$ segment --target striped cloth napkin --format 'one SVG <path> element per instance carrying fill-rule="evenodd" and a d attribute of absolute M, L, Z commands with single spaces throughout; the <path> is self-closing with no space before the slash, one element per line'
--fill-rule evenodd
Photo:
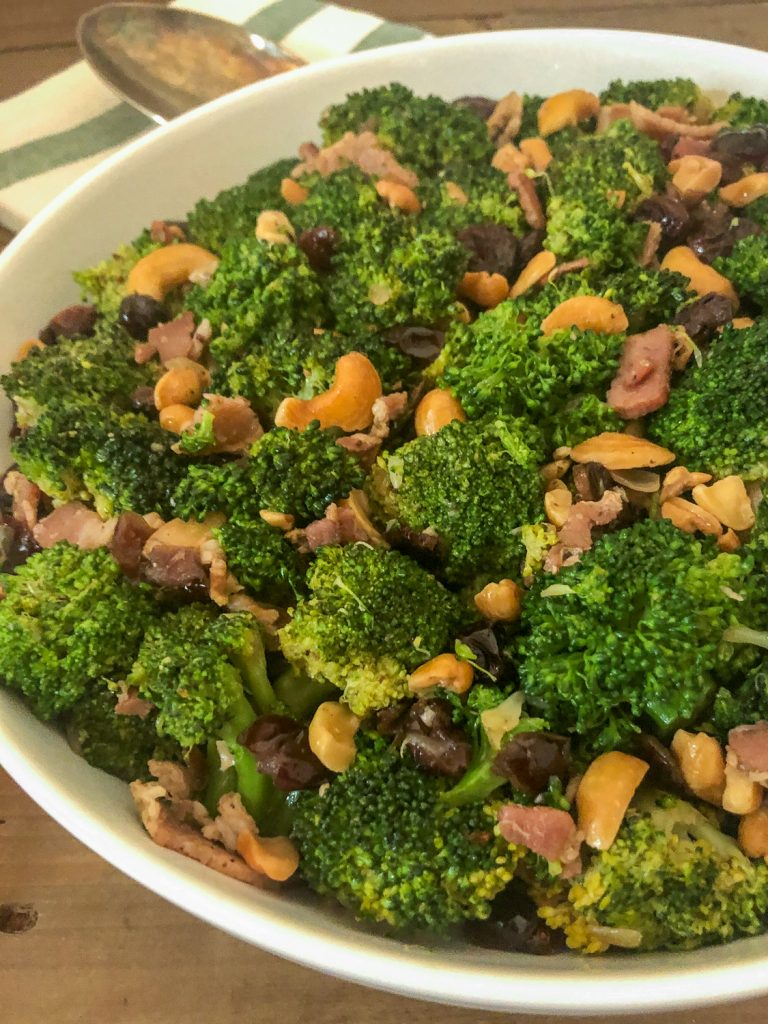
<path fill-rule="evenodd" d="M 114 96 L 82 61 L 0 104 L 0 225 L 18 231 L 31 217 L 72 182 L 133 137 L 154 127 L 154 122 Z M 281 43 L 310 63 L 356 51 L 424 38 L 427 34 L 417 28 L 387 22 L 373 15 L 311 0 L 187 0 L 177 5 L 244 25 L 251 31 Z"/>

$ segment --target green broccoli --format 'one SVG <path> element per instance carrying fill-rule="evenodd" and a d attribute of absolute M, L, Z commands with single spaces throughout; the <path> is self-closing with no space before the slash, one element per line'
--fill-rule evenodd
<path fill-rule="evenodd" d="M 125 293 L 125 283 L 132 268 L 141 258 L 156 249 L 161 247 L 161 243 L 152 241 L 148 231 L 144 231 L 134 242 L 119 246 L 112 256 L 92 267 L 77 271 L 73 275 L 75 282 L 80 288 L 83 299 L 94 304 L 107 321 L 114 322 L 118 319 L 119 308 Z"/>
<path fill-rule="evenodd" d="M 744 207 L 741 212 L 744 217 L 757 223 L 762 228 L 764 232 L 768 232 L 768 195 L 764 195 L 753 201 Z"/>
<path fill-rule="evenodd" d="M 304 561 L 293 545 L 286 540 L 282 530 L 269 526 L 262 518 L 244 521 L 230 520 L 214 530 L 214 535 L 221 545 L 227 557 L 228 566 L 239 582 L 257 597 L 276 604 L 288 604 L 299 594 L 303 592 Z"/>
<path fill-rule="evenodd" d="M 574 329 L 559 330 L 546 337 L 541 335 L 541 319 L 568 294 L 567 290 L 550 285 L 529 300 L 507 301 L 480 316 L 473 324 L 454 330 L 432 371 L 436 375 L 442 371 L 441 383 L 453 390 L 469 416 L 493 415 L 510 417 L 527 416 L 547 434 L 551 418 L 561 419 L 564 407 L 587 394 L 603 397 L 616 371 L 625 340 L 622 334 L 608 335 Z"/>
<path fill-rule="evenodd" d="M 725 742 L 729 731 L 739 725 L 752 724 L 762 720 L 768 720 L 768 657 L 763 656 L 759 662 L 749 670 L 741 682 L 732 689 L 722 687 L 717 691 L 711 713 L 711 723 L 719 738 Z"/>
<path fill-rule="evenodd" d="M 440 174 L 423 179 L 416 190 L 424 208 L 418 220 L 421 228 L 432 228 L 453 234 L 469 226 L 484 223 L 495 223 L 506 227 L 519 236 L 526 234 L 528 230 L 519 202 L 518 193 L 509 187 L 506 175 L 489 165 L 469 167 L 463 164 L 444 169 Z M 467 198 L 467 202 L 459 202 L 447 187 L 450 182 L 462 188 Z"/>
<path fill-rule="evenodd" d="M 269 244 L 254 237 L 235 240 L 224 245 L 218 267 L 209 284 L 192 287 L 186 297 L 184 305 L 200 319 L 206 318 L 220 335 L 214 354 L 218 359 L 220 351 L 231 356 L 247 348 L 253 341 L 271 333 L 289 334 L 322 325 L 326 318 L 325 302 L 319 278 L 311 268 L 303 252 L 294 244 Z"/>
<path fill-rule="evenodd" d="M 697 113 L 712 109 L 699 87 L 692 79 L 679 77 L 672 79 L 645 80 L 626 82 L 619 80 L 612 81 L 600 94 L 601 105 L 628 103 L 634 101 L 653 110 L 657 110 L 661 107 L 682 107 L 691 113 Z"/>
<path fill-rule="evenodd" d="M 686 950 L 763 932 L 768 908 L 768 868 L 764 862 L 751 862 L 739 849 L 734 840 L 722 833 L 691 805 L 668 795 L 642 798 L 640 806 L 630 809 L 613 845 L 595 854 L 583 874 L 568 884 L 558 883 L 545 896 L 538 913 L 549 926 L 564 929 L 569 947 L 597 953 L 607 948 L 605 929 L 623 929 L 635 934 L 639 950 Z"/>
<path fill-rule="evenodd" d="M 666 406 L 649 418 L 648 433 L 651 438 L 674 451 L 680 462 L 699 471 L 706 471 L 718 477 L 737 474 L 748 480 L 764 478 L 768 473 L 768 319 L 762 319 L 749 328 L 738 330 L 727 326 L 711 345 L 701 366 L 689 368 L 673 390 Z"/>
<path fill-rule="evenodd" d="M 216 438 L 214 426 L 214 416 L 209 407 L 208 399 L 203 399 L 200 404 L 199 409 L 201 413 L 197 422 L 193 422 L 191 427 L 187 427 L 181 434 L 177 443 L 179 453 L 192 456 L 207 453 L 216 446 Z"/>
<path fill-rule="evenodd" d="M 171 498 L 185 471 L 184 462 L 171 451 L 168 433 L 162 430 L 157 421 L 140 414 L 82 402 L 69 404 L 40 414 L 35 426 L 13 441 L 12 452 L 22 472 L 46 493 L 58 501 L 81 500 L 92 503 L 103 518 L 126 510 L 138 511 L 143 514 L 153 511 L 165 516 L 171 513 Z"/>
<path fill-rule="evenodd" d="M 182 752 L 176 743 L 166 737 L 159 737 L 156 728 L 156 713 L 151 711 L 145 719 L 134 715 L 119 715 L 115 713 L 116 696 L 103 687 L 82 698 L 67 713 L 63 723 L 71 747 L 90 764 L 127 782 L 138 779 L 145 780 L 149 778 L 147 763 L 149 759 L 168 760 L 180 760 Z"/>
<path fill-rule="evenodd" d="M 759 123 L 768 125 L 768 99 L 746 96 L 737 91 L 731 94 L 723 105 L 713 112 L 713 121 L 726 121 L 731 129 L 748 128 Z"/>
<path fill-rule="evenodd" d="M 643 726 L 666 737 L 676 728 L 700 719 L 710 707 L 718 681 L 731 677 L 735 666 L 745 667 L 757 657 L 754 647 L 742 646 L 737 653 L 722 637 L 729 626 L 758 624 L 765 603 L 759 578 L 751 574 L 752 559 L 735 554 L 721 554 L 710 538 L 699 540 L 677 529 L 668 520 L 647 520 L 603 537 L 573 566 L 559 570 L 557 596 L 547 595 L 551 579 L 536 579 L 523 606 L 521 638 L 511 645 L 527 705 L 547 717 L 553 729 L 577 734 L 591 751 L 623 746 Z M 740 602 L 733 598 L 734 591 L 744 598 Z"/>
<path fill-rule="evenodd" d="M 0 603 L 0 676 L 8 686 L 21 691 L 30 703 L 35 714 L 42 719 L 52 719 L 73 706 L 106 678 L 117 678 L 128 671 L 146 629 L 154 618 L 156 606 L 148 586 L 130 584 L 106 549 L 83 551 L 63 542 L 30 557 L 13 575 L 2 575 L 4 598 Z"/>
<path fill-rule="evenodd" d="M 347 496 L 351 490 L 362 486 L 364 473 L 355 457 L 338 444 L 335 432 L 322 429 L 315 422 L 302 432 L 277 427 L 269 431 L 252 446 L 247 459 L 222 464 L 210 463 L 191 466 L 176 490 L 173 503 L 177 516 L 202 519 L 211 512 L 223 512 L 227 517 L 245 521 L 258 519 L 262 509 L 294 515 L 299 526 L 322 517 L 328 504 Z"/>
<path fill-rule="evenodd" d="M 629 320 L 628 333 L 644 332 L 662 323 L 673 324 L 678 312 L 696 298 L 688 291 L 689 280 L 680 274 L 672 271 L 662 271 L 651 268 L 632 267 L 606 277 L 588 272 L 594 290 L 606 298 L 621 304 Z"/>
<path fill-rule="evenodd" d="M 484 122 L 469 110 L 455 106 L 436 96 L 417 97 L 405 86 L 395 83 L 387 86 L 363 90 L 350 95 L 341 103 L 330 107 L 321 118 L 324 141 L 329 144 L 338 140 L 346 132 L 374 131 L 382 145 L 391 150 L 400 161 L 424 177 L 436 174 L 448 165 L 456 163 L 490 163 L 493 151 Z"/>
<path fill-rule="evenodd" d="M 534 94 L 523 94 L 523 114 L 520 129 L 518 135 L 520 139 L 539 136 L 538 119 L 538 112 L 546 97 Z"/>
<path fill-rule="evenodd" d="M 543 486 L 537 467 L 543 460 L 540 439 L 534 427 L 523 422 L 497 420 L 486 422 L 452 422 L 432 436 L 421 436 L 382 456 L 369 482 L 369 494 L 380 511 L 380 517 L 396 530 L 405 528 L 416 533 L 433 532 L 439 540 L 441 568 L 452 583 L 466 580 L 478 572 L 517 576 L 524 550 L 516 532 L 523 525 L 543 517 Z"/>
<path fill-rule="evenodd" d="M 291 208 L 282 197 L 280 187 L 281 180 L 288 176 L 296 162 L 294 158 L 287 158 L 273 163 L 251 175 L 244 183 L 222 191 L 212 199 L 200 199 L 187 216 L 189 238 L 193 242 L 217 253 L 221 252 L 229 241 L 253 237 L 258 215 L 265 210 L 276 210 L 290 214 Z"/>
<path fill-rule="evenodd" d="M 24 429 L 33 426 L 44 409 L 58 409 L 71 402 L 80 403 L 86 401 L 101 406 L 105 404 L 114 405 L 126 410 L 130 408 L 130 396 L 137 387 L 154 385 L 155 372 L 151 364 L 137 365 L 134 359 L 134 342 L 121 329 L 102 323 L 94 337 L 70 340 L 61 339 L 56 345 L 32 349 L 22 361 L 13 364 L 9 372 L 0 378 L 0 384 L 16 405 L 16 424 Z"/>
<path fill-rule="evenodd" d="M 324 177 L 316 174 L 306 176 L 302 181 L 309 193 L 307 199 L 290 211 L 290 220 L 298 232 L 322 226 L 333 228 L 337 232 L 341 245 L 350 243 L 359 231 L 375 229 L 376 225 L 396 227 L 400 214 L 392 209 L 377 193 L 375 180 L 355 166 L 348 166 Z"/>
<path fill-rule="evenodd" d="M 492 900 L 512 880 L 521 852 L 494 834 L 495 810 L 480 803 L 453 808 L 440 800 L 446 781 L 429 776 L 384 746 L 383 741 L 363 741 L 354 764 L 321 793 L 298 793 L 292 834 L 301 854 L 301 873 L 314 890 L 335 899 L 361 918 L 380 922 L 398 931 L 428 928 L 440 932 L 463 920 L 487 918 Z"/>
<path fill-rule="evenodd" d="M 554 195 L 549 202 L 545 247 L 556 255 L 559 262 L 588 258 L 595 269 L 603 273 L 621 270 L 629 265 L 636 265 L 648 230 L 647 225 L 632 221 L 611 201 L 598 196 L 578 197 Z"/>
<path fill-rule="evenodd" d="M 285 658 L 312 678 L 331 682 L 344 692 L 344 699 L 356 715 L 388 706 L 407 693 L 407 673 L 439 653 L 446 646 L 458 617 L 458 603 L 446 589 L 426 571 L 399 552 L 372 548 L 362 543 L 339 547 L 322 547 L 306 578 L 310 596 L 299 600 L 292 620 L 279 632 L 281 647 Z"/>
<path fill-rule="evenodd" d="M 760 315 L 768 314 L 768 233 L 748 235 L 738 240 L 729 256 L 720 256 L 713 261 L 713 266 L 731 282 L 740 298 L 742 306 Z"/>

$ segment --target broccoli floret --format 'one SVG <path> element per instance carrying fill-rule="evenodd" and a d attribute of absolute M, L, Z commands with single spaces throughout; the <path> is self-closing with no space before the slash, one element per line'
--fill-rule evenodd
<path fill-rule="evenodd" d="M 173 502 L 176 514 L 184 518 L 203 519 L 209 512 L 222 512 L 229 518 L 245 521 L 258 519 L 262 509 L 293 515 L 300 526 L 321 517 L 329 504 L 347 496 L 351 490 L 363 486 L 364 473 L 355 457 L 336 442 L 336 435 L 333 431 L 321 429 L 318 424 L 311 424 L 304 432 L 277 427 L 269 431 L 252 446 L 247 459 L 223 464 L 208 463 L 190 467 L 176 491 Z"/>
<path fill-rule="evenodd" d="M 293 835 L 301 853 L 301 872 L 314 891 L 331 896 L 361 918 L 381 922 L 397 930 L 428 928 L 439 932 L 463 920 L 489 917 L 491 900 L 511 881 L 521 853 L 494 834 L 494 809 L 478 804 L 452 808 L 439 799 L 446 783 L 427 775 L 380 743 L 364 744 L 351 768 L 336 778 L 323 793 L 299 793 Z"/>
<path fill-rule="evenodd" d="M 747 128 L 759 123 L 768 125 L 768 99 L 745 96 L 739 92 L 734 92 L 729 97 L 725 104 L 716 110 L 713 115 L 713 121 L 726 121 L 731 129 Z"/>
<path fill-rule="evenodd" d="M 626 103 L 634 101 L 653 110 L 657 110 L 661 107 L 682 107 L 692 113 L 699 110 L 702 104 L 708 104 L 699 87 L 693 80 L 686 78 L 674 78 L 625 82 L 621 80 L 613 80 L 600 95 L 601 105 Z"/>
<path fill-rule="evenodd" d="M 32 427 L 44 409 L 59 408 L 66 403 L 88 401 L 96 405 L 113 404 L 124 409 L 130 408 L 130 395 L 137 387 L 154 384 L 154 371 L 149 364 L 137 365 L 134 358 L 134 343 L 121 329 L 101 323 L 97 336 L 73 340 L 61 339 L 56 345 L 32 349 L 22 361 L 13 364 L 9 372 L 0 378 L 0 384 L 16 405 L 16 423 L 23 428 Z"/>
<path fill-rule="evenodd" d="M 392 150 L 399 160 L 422 176 L 436 174 L 446 166 L 455 163 L 490 163 L 493 151 L 484 122 L 470 111 L 453 105 L 436 96 L 417 97 L 405 86 L 395 83 L 387 86 L 363 90 L 349 96 L 340 104 L 330 107 L 321 118 L 324 140 L 328 144 L 336 141 L 346 132 L 374 131 L 384 146 Z"/>
<path fill-rule="evenodd" d="M 244 183 L 222 191 L 213 199 L 200 199 L 190 212 L 187 219 L 189 237 L 193 242 L 217 253 L 222 251 L 226 243 L 232 240 L 249 238 L 253 236 L 258 214 L 264 210 L 276 210 L 289 213 L 291 208 L 282 197 L 280 187 L 281 180 L 288 176 L 296 162 L 292 157 L 276 162 L 252 174 Z"/>
<path fill-rule="evenodd" d="M 32 556 L 11 575 L 1 576 L 5 596 L 0 605 L 0 676 L 8 686 L 22 691 L 38 717 L 50 720 L 71 707 L 104 678 L 118 678 L 129 669 L 143 634 L 155 614 L 155 605 L 148 586 L 130 584 L 106 549 L 83 551 L 63 542 Z"/>
<path fill-rule="evenodd" d="M 303 560 L 293 545 L 286 540 L 282 530 L 269 526 L 262 518 L 249 521 L 229 521 L 212 531 L 226 553 L 229 570 L 233 572 L 238 581 L 260 598 L 278 604 L 289 604 L 298 593 L 303 593 Z"/>
<path fill-rule="evenodd" d="M 183 754 L 177 744 L 168 738 L 158 736 L 156 726 L 156 714 L 153 710 L 144 718 L 134 715 L 119 715 L 115 713 L 116 696 L 107 689 L 101 688 L 80 700 L 67 714 L 64 723 L 68 740 L 73 749 L 90 764 L 127 782 L 138 779 L 147 780 L 149 776 L 147 765 L 148 759 L 179 760 Z"/>
<path fill-rule="evenodd" d="M 354 245 L 342 248 L 334 260 L 334 272 L 329 288 L 329 303 L 339 330 L 353 333 L 365 327 L 384 329 L 404 324 L 427 326 L 438 325 L 450 319 L 456 312 L 456 288 L 467 264 L 468 255 L 464 247 L 449 235 L 433 230 L 416 233 L 411 225 L 405 224 L 394 233 L 391 229 L 368 232 Z"/>
<path fill-rule="evenodd" d="M 576 565 L 559 570 L 557 597 L 545 593 L 552 580 L 538 578 L 523 605 L 521 639 L 514 645 L 521 684 L 528 705 L 545 716 L 556 731 L 576 732 L 593 751 L 621 746 L 646 722 L 647 728 L 666 737 L 673 729 L 698 720 L 710 706 L 718 681 L 756 657 L 755 648 L 742 647 L 737 656 L 722 636 L 727 628 L 738 624 L 752 626 L 761 613 L 760 580 L 751 576 L 752 560 L 735 554 L 721 554 L 711 539 L 699 540 L 677 529 L 668 520 L 647 520 L 600 539 Z M 744 600 L 733 600 L 733 592 L 740 593 Z"/>
<path fill-rule="evenodd" d="M 140 414 L 92 404 L 72 404 L 42 413 L 34 427 L 19 437 L 12 445 L 12 452 L 22 472 L 41 487 L 44 492 L 59 501 L 79 500 L 92 501 L 101 516 L 108 517 L 125 510 L 139 511 L 142 515 L 153 511 L 165 516 L 171 513 L 171 497 L 186 470 L 183 461 L 170 450 L 168 433 L 162 430 L 157 421 Z"/>
<path fill-rule="evenodd" d="M 439 175 L 423 179 L 416 190 L 424 208 L 418 221 L 422 228 L 433 228 L 453 234 L 469 226 L 484 223 L 493 223 L 505 226 L 518 235 L 524 235 L 529 230 L 521 210 L 517 192 L 509 187 L 506 175 L 489 165 L 470 167 L 463 165 L 444 169 Z M 449 183 L 460 186 L 467 198 L 466 203 L 457 200 L 448 187 Z"/>
<path fill-rule="evenodd" d="M 412 370 L 412 361 L 378 334 L 359 334 L 352 337 L 328 330 L 323 332 L 308 332 L 293 336 L 269 336 L 260 345 L 233 359 L 220 358 L 213 379 L 212 388 L 215 393 L 246 397 L 263 419 L 272 419 L 281 400 L 288 395 L 309 398 L 331 387 L 337 360 L 349 351 L 357 351 L 367 356 L 377 369 L 385 392 L 399 390 L 407 380 Z M 215 357 L 219 355 L 219 349 L 215 341 L 211 347 Z"/>
<path fill-rule="evenodd" d="M 80 288 L 83 299 L 94 304 L 107 321 L 113 322 L 117 320 L 120 305 L 124 296 L 125 283 L 132 268 L 140 259 L 152 251 L 160 247 L 162 243 L 152 242 L 148 231 L 144 231 L 134 242 L 119 246 L 111 257 L 81 271 L 76 271 L 73 275 L 75 282 Z"/>
<path fill-rule="evenodd" d="M 290 334 L 320 326 L 326 318 L 325 303 L 319 278 L 311 268 L 303 252 L 294 244 L 269 244 L 254 237 L 232 241 L 224 246 L 219 265 L 209 284 L 193 287 L 186 296 L 185 304 L 199 319 L 208 318 L 215 332 L 223 334 L 218 342 L 219 350 L 233 356 L 255 339 L 271 333 Z"/>
<path fill-rule="evenodd" d="M 567 403 L 557 412 L 553 414 L 547 425 L 551 450 L 563 446 L 572 447 L 603 432 L 620 432 L 623 428 L 624 422 L 610 406 L 595 395 L 583 395 Z"/>
<path fill-rule="evenodd" d="M 604 273 L 618 270 L 637 263 L 647 232 L 647 225 L 632 221 L 609 200 L 596 196 L 584 198 L 556 195 L 549 202 L 545 247 L 557 256 L 559 262 L 589 258 L 594 269 Z"/>
<path fill-rule="evenodd" d="M 693 297 L 688 289 L 689 280 L 679 273 L 648 268 L 633 267 L 622 272 L 604 277 L 595 274 L 594 286 L 604 297 L 621 304 L 629 320 L 628 333 L 642 332 L 662 323 L 672 324 L 679 310 L 690 303 Z"/>
<path fill-rule="evenodd" d="M 523 114 L 520 129 L 518 135 L 520 139 L 539 136 L 538 119 L 538 112 L 546 97 L 534 94 L 523 94 Z"/>
<path fill-rule="evenodd" d="M 690 804 L 666 795 L 656 802 L 646 797 L 639 807 L 631 808 L 611 848 L 596 853 L 583 874 L 566 889 L 558 885 L 538 912 L 550 926 L 564 929 L 568 946 L 590 952 L 601 952 L 607 945 L 597 929 L 618 928 L 636 932 L 640 950 L 685 950 L 724 942 L 764 931 L 768 906 L 768 868 L 764 862 L 751 862 L 739 849 L 734 840 L 724 835 Z"/>
<path fill-rule="evenodd" d="M 748 236 L 737 241 L 731 253 L 727 256 L 718 257 L 712 265 L 732 283 L 743 304 L 760 314 L 768 314 L 768 232 Z"/>
<path fill-rule="evenodd" d="M 390 704 L 407 694 L 406 674 L 444 649 L 459 614 L 456 599 L 431 575 L 400 552 L 372 548 L 362 543 L 339 547 L 322 547 L 306 579 L 310 595 L 298 602 L 292 621 L 280 631 L 280 644 L 286 659 L 315 679 L 326 680 L 344 691 L 344 699 L 359 716 Z"/>
<path fill-rule="evenodd" d="M 763 657 L 759 663 L 749 670 L 743 680 L 734 689 L 720 688 L 716 694 L 711 715 L 711 722 L 719 738 L 725 742 L 729 731 L 741 725 L 754 723 L 768 719 L 768 658 Z"/>
<path fill-rule="evenodd" d="M 586 394 L 604 395 L 616 371 L 624 342 L 622 334 L 608 335 L 574 329 L 557 331 L 546 337 L 541 335 L 541 320 L 566 294 L 553 285 L 529 301 L 507 301 L 481 316 L 469 326 L 455 330 L 435 366 L 436 372 L 443 370 L 443 383 L 454 390 L 467 414 L 472 417 L 488 414 L 500 416 L 529 416 L 546 434 L 548 418 L 561 415 L 564 406 Z"/>
<path fill-rule="evenodd" d="M 400 215 L 381 199 L 375 188 L 375 180 L 355 166 L 349 166 L 325 177 L 314 174 L 301 179 L 309 193 L 307 199 L 297 207 L 291 209 L 290 218 L 296 229 L 302 231 L 321 226 L 331 227 L 338 234 L 341 244 L 348 244 L 360 229 L 367 225 L 369 229 L 377 224 L 395 226 Z"/>
<path fill-rule="evenodd" d="M 742 213 L 744 217 L 755 222 L 760 225 L 764 232 L 768 232 L 768 194 L 753 201 L 743 208 Z"/>
<path fill-rule="evenodd" d="M 649 419 L 648 432 L 650 437 L 674 451 L 680 462 L 699 471 L 706 471 L 718 477 L 737 474 L 747 479 L 760 479 L 768 475 L 768 319 L 763 319 L 751 327 L 739 330 L 727 327 L 711 345 L 701 366 L 689 368 L 671 394 L 667 405 Z"/>
<path fill-rule="evenodd" d="M 516 532 L 522 525 L 543 517 L 543 485 L 537 469 L 542 457 L 536 428 L 523 422 L 452 422 L 434 435 L 420 437 L 381 457 L 370 481 L 369 491 L 384 521 L 417 533 L 434 532 L 439 540 L 442 568 L 447 579 L 457 583 L 479 571 L 516 575 L 524 552 Z"/>
<path fill-rule="evenodd" d="M 198 455 L 209 451 L 216 446 L 216 438 L 214 426 L 214 416 L 209 407 L 208 399 L 203 399 L 199 407 L 201 414 L 197 422 L 193 422 L 191 428 L 186 428 L 180 436 L 177 443 L 179 452 L 188 455 Z"/>
<path fill-rule="evenodd" d="M 768 497 L 763 493 L 762 499 L 757 508 L 756 521 L 749 538 L 749 547 L 759 569 L 768 575 Z"/>

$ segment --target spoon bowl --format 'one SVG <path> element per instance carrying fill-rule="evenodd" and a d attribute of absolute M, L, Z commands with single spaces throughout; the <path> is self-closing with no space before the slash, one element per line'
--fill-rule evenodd
<path fill-rule="evenodd" d="M 222 95 L 247 85 L 302 66 L 304 62 L 278 45 L 235 24 L 187 10 L 136 3 L 117 3 L 98 7 L 82 16 L 77 27 L 77 39 L 83 56 L 98 76 L 123 99 L 159 123 L 163 123 Z"/>

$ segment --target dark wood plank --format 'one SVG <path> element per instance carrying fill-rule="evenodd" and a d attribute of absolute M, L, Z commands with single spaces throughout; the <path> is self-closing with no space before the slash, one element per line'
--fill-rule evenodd
<path fill-rule="evenodd" d="M 99 0 L 0 0 L 0 50 L 11 48 L 52 45 L 74 42 L 76 24 L 79 17 L 88 10 L 98 5 Z"/>
<path fill-rule="evenodd" d="M 0 52 L 0 100 L 13 95 L 37 83 L 42 79 L 65 68 L 78 59 L 79 55 L 77 47 L 72 43 L 54 47 L 41 49 L 25 49 Z"/>

